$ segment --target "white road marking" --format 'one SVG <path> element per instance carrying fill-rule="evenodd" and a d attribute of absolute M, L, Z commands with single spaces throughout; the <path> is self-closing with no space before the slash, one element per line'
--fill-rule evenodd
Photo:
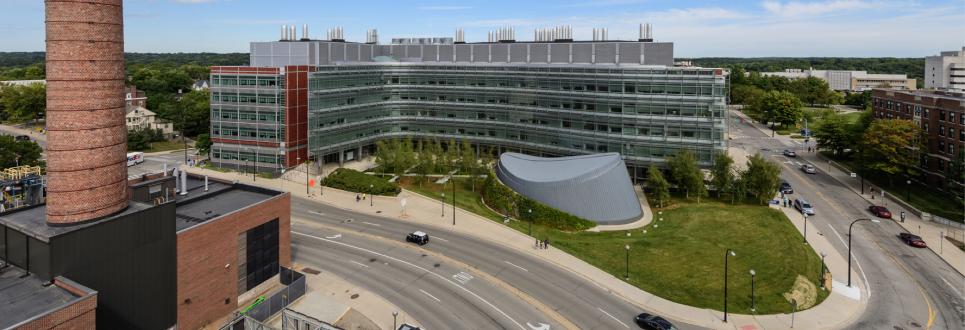
<path fill-rule="evenodd" d="M 510 265 L 520 269 L 526 272 L 528 272 L 528 270 L 520 266 L 514 264 L 508 261 L 503 261 L 506 263 Z"/>
<path fill-rule="evenodd" d="M 326 236 L 327 239 L 337 239 L 341 237 L 343 235 L 339 234 L 335 234 L 337 235 L 330 236 Z"/>
<path fill-rule="evenodd" d="M 629 326 L 612 315 L 600 308 L 597 309 L 617 322 L 624 326 L 624 327 L 629 329 Z"/>
<path fill-rule="evenodd" d="M 861 268 L 860 262 L 854 257 L 852 252 L 851 258 L 853 258 L 856 265 L 864 281 L 869 300 L 871 296 L 871 286 L 864 271 L 862 266 Z M 843 239 L 841 235 L 830 225 L 828 226 L 836 236 L 837 236 L 846 249 L 848 247 L 847 243 Z"/>
<path fill-rule="evenodd" d="M 421 289 L 419 289 L 419 291 L 433 299 L 437 301 L 437 302 L 441 302 L 441 300 L 440 300 L 434 296 L 425 291 Z"/>
<path fill-rule="evenodd" d="M 373 254 L 405 264 L 433 275 L 447 282 L 471 295 L 485 304 L 489 306 L 518 326 L 522 330 L 526 330 L 526 328 L 506 313 L 494 305 L 477 294 L 456 283 L 441 275 L 422 267 L 406 261 L 377 252 L 360 247 L 307 234 L 299 232 L 292 231 L 292 234 L 300 235 L 342 246 L 348 247 Z"/>
<path fill-rule="evenodd" d="M 438 236 L 432 236 L 433 239 L 437 239 L 442 241 L 445 242 L 449 242 L 449 240 L 442 238 Z"/>
<path fill-rule="evenodd" d="M 550 329 L 550 325 L 545 323 L 539 322 L 537 322 L 537 325 L 533 325 L 533 324 L 529 322 L 525 323 L 533 330 L 548 330 Z"/>
<path fill-rule="evenodd" d="M 354 263 L 360 266 L 367 268 L 369 268 L 369 266 L 353 260 L 349 261 L 353 263 Z"/>
<path fill-rule="evenodd" d="M 466 272 L 463 271 L 459 273 L 452 276 L 452 278 L 464 285 L 474 278 L 472 275 Z"/>
<path fill-rule="evenodd" d="M 363 221 L 362 223 L 373 226 L 381 227 L 381 224 L 379 224 L 368 222 Z"/>
<path fill-rule="evenodd" d="M 962 293 L 953 285 L 949 282 L 943 277 L 939 276 L 939 278 L 955 291 L 958 296 L 961 297 L 962 295 Z"/>
<path fill-rule="evenodd" d="M 309 213 L 322 216 L 323 215 L 325 214 L 320 212 L 314 211 L 308 211 Z"/>

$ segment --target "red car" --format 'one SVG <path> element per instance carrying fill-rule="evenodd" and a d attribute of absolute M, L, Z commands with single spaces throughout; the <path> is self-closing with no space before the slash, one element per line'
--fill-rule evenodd
<path fill-rule="evenodd" d="M 873 206 L 869 206 L 868 210 L 874 215 L 881 218 L 885 218 L 888 219 L 892 218 L 892 214 L 891 213 L 886 207 L 882 206 L 878 206 L 872 205 Z"/>
<path fill-rule="evenodd" d="M 908 233 L 899 233 L 899 237 L 902 241 L 911 246 L 919 248 L 923 248 L 927 247 L 926 243 L 922 240 L 920 236 L 915 235 Z"/>

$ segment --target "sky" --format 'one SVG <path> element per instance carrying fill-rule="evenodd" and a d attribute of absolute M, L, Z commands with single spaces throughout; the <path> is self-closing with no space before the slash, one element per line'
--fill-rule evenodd
<path fill-rule="evenodd" d="M 311 37 L 321 39 L 329 27 L 342 26 L 347 40 L 364 42 L 366 29 L 378 28 L 381 43 L 389 43 L 391 37 L 452 37 L 456 28 L 465 28 L 466 42 L 485 41 L 488 30 L 513 26 L 520 41 L 532 40 L 533 29 L 558 25 L 572 25 L 576 40 L 591 39 L 593 28 L 608 28 L 610 39 L 637 40 L 639 23 L 651 22 L 655 40 L 675 42 L 675 57 L 755 57 L 776 56 L 799 57 L 922 57 L 965 47 L 965 0 L 765 0 L 761 1 L 717 0 L 698 1 L 618 0 L 482 0 L 478 1 L 288 0 L 125 0 L 125 51 L 133 52 L 247 52 L 250 41 L 278 40 L 282 24 L 308 25 Z M 42 0 L 0 0 L 0 51 L 42 51 L 44 47 L 44 9 Z"/>

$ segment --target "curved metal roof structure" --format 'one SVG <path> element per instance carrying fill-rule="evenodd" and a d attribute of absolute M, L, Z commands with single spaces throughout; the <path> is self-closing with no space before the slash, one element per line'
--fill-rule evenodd
<path fill-rule="evenodd" d="M 626 224 L 637 220 L 643 215 L 640 203 L 633 189 L 625 164 L 618 153 L 609 153 L 564 157 L 546 158 L 514 153 L 503 153 L 500 157 L 496 175 L 505 184 L 520 194 L 571 214 L 605 225 Z"/>

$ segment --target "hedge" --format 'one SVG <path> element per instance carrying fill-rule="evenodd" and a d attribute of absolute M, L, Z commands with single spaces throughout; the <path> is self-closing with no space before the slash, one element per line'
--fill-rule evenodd
<path fill-rule="evenodd" d="M 483 184 L 483 193 L 484 202 L 491 208 L 503 214 L 513 214 L 525 221 L 533 220 L 537 224 L 565 231 L 581 231 L 594 227 L 596 223 L 559 210 L 519 194 L 497 180 L 491 170 Z M 527 212 L 531 209 L 532 213 Z"/>
<path fill-rule="evenodd" d="M 390 196 L 396 196 L 402 191 L 398 184 L 389 182 L 377 176 L 369 175 L 355 170 L 344 168 L 339 168 L 323 179 L 321 183 L 322 185 L 334 188 L 353 192 L 377 195 Z"/>

